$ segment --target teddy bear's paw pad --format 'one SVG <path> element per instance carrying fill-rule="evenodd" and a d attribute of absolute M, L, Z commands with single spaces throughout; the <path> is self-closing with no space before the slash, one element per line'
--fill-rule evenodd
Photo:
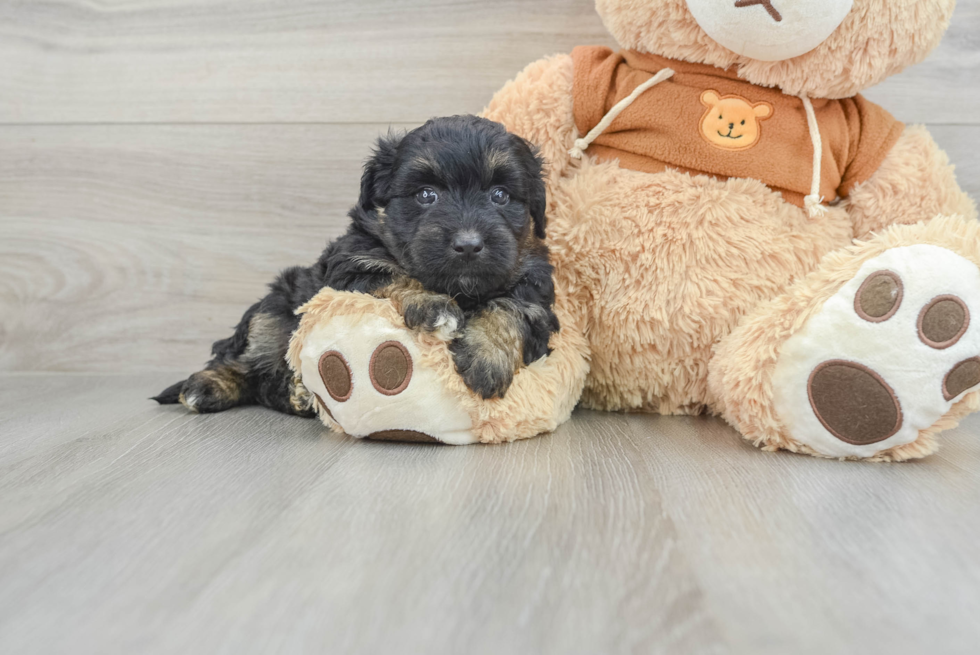
<path fill-rule="evenodd" d="M 826 456 L 863 458 L 917 440 L 919 432 L 935 424 L 964 394 L 980 386 L 980 326 L 971 326 L 971 312 L 980 311 L 980 271 L 972 262 L 947 249 L 930 245 L 916 245 L 891 249 L 864 263 L 856 276 L 847 282 L 782 346 L 773 378 L 774 403 L 779 416 L 793 439 Z"/>
<path fill-rule="evenodd" d="M 339 351 L 332 350 L 324 353 L 320 358 L 318 369 L 320 377 L 330 397 L 339 402 L 344 402 L 349 399 L 352 392 L 352 375 L 349 364 Z"/>
<path fill-rule="evenodd" d="M 339 316 L 320 322 L 305 338 L 300 355 L 302 382 L 317 398 L 321 413 L 351 436 L 376 440 L 462 444 L 476 442 L 470 416 L 456 399 L 445 390 L 437 372 L 419 364 L 423 361 L 421 347 L 416 341 L 417 333 L 394 325 L 377 315 Z"/>
<path fill-rule="evenodd" d="M 378 346 L 372 354 L 368 369 L 371 382 L 379 393 L 392 396 L 403 392 L 411 381 L 413 366 L 412 358 L 406 347 L 397 341 L 388 341 Z"/>
<path fill-rule="evenodd" d="M 855 296 L 855 311 L 862 318 L 870 322 L 881 322 L 889 319 L 897 312 L 904 294 L 902 281 L 896 274 L 890 271 L 885 270 L 876 272 L 865 279 Z"/>
<path fill-rule="evenodd" d="M 918 321 L 918 331 L 920 339 L 929 346 L 936 349 L 945 349 L 955 344 L 965 333 L 969 326 L 970 320 L 969 309 L 963 300 L 953 295 L 944 295 L 933 299 L 922 309 Z"/>
<path fill-rule="evenodd" d="M 877 373 L 857 363 L 840 360 L 832 360 L 820 364 L 811 374 L 808 385 L 808 393 L 813 412 L 824 427 L 839 439 L 851 444 L 867 444 L 876 443 L 892 436 L 900 429 L 902 422 L 901 406 L 895 393 Z"/>
<path fill-rule="evenodd" d="M 389 441 L 415 443 L 444 443 L 439 440 L 429 435 L 419 432 L 411 430 L 386 430 L 373 433 L 365 438 L 378 441 Z"/>
<path fill-rule="evenodd" d="M 952 400 L 970 389 L 980 385 L 980 357 L 973 357 L 956 364 L 944 377 L 943 384 L 943 395 L 946 400 Z"/>

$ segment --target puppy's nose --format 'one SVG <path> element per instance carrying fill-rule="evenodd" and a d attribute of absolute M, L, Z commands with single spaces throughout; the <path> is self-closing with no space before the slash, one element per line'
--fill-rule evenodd
<path fill-rule="evenodd" d="M 729 128 L 730 130 L 734 128 L 734 123 L 729 123 Z"/>
<path fill-rule="evenodd" d="M 464 231 L 456 234 L 452 242 L 453 250 L 460 255 L 469 256 L 473 256 L 478 254 L 484 249 L 484 242 L 480 234 L 472 231 Z"/>

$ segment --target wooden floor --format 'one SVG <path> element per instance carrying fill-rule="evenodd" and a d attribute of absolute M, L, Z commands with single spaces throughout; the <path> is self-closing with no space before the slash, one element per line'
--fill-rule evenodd
<path fill-rule="evenodd" d="M 430 116 L 478 111 L 501 84 L 536 57 L 588 43 L 612 44 L 588 0 L 332 0 L 149 0 L 137 3 L 0 1 L 0 653 L 610 653 L 977 653 L 980 630 L 980 416 L 947 433 L 939 455 L 903 466 L 846 463 L 755 451 L 718 419 L 578 413 L 554 434 L 507 446 L 458 448 L 357 442 L 327 433 L 317 423 L 250 408 L 213 416 L 191 416 L 145 399 L 195 368 L 282 266 L 309 262 L 342 227 L 372 140 L 390 126 L 410 127 Z M 950 33 L 931 59 L 867 92 L 903 121 L 925 123 L 956 164 L 961 185 L 980 198 L 980 0 L 960 0 Z"/>
<path fill-rule="evenodd" d="M 157 409 L 144 395 L 172 379 L 164 374 L 109 376 L 43 374 L 0 376 L 0 652 L 7 653 L 774 653 L 975 653 L 980 639 L 980 442 L 975 418 L 948 434 L 942 452 L 927 461 L 904 465 L 855 464 L 755 451 L 718 419 L 579 413 L 552 435 L 504 446 L 453 447 L 361 442 L 323 432 L 317 423 L 250 407 L 212 416 L 191 416 L 175 408 Z"/>

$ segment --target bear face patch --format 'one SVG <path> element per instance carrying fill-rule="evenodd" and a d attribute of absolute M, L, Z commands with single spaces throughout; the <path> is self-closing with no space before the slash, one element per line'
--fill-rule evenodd
<path fill-rule="evenodd" d="M 752 103 L 743 97 L 735 95 L 722 96 L 716 91 L 710 89 L 703 92 L 700 97 L 701 103 L 707 108 L 700 121 L 699 128 L 702 138 L 712 145 L 720 149 L 736 151 L 751 148 L 757 143 L 761 135 L 761 121 L 768 119 L 773 113 L 772 105 L 768 102 Z"/>

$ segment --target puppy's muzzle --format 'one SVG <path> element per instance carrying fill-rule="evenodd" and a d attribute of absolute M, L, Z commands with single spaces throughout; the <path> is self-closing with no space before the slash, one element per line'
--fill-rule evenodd
<path fill-rule="evenodd" d="M 469 259 L 478 256 L 484 249 L 484 241 L 482 236 L 477 232 L 470 230 L 457 232 L 452 241 L 452 247 L 457 256 Z"/>

